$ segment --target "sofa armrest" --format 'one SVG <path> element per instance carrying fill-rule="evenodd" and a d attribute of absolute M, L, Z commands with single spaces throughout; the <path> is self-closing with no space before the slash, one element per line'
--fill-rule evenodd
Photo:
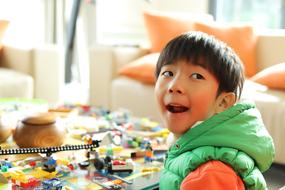
<path fill-rule="evenodd" d="M 55 104 L 61 102 L 61 90 L 63 86 L 64 82 L 64 48 L 54 45 L 46 45 L 39 47 L 18 47 L 11 45 L 4 45 L 1 57 L 1 66 L 24 73 L 29 74 L 34 80 L 34 98 L 41 98 L 47 100 L 51 104 Z"/>
<path fill-rule="evenodd" d="M 63 102 L 62 96 L 63 92 L 62 91 L 64 87 L 64 47 L 55 45 L 46 45 L 39 47 L 35 48 L 33 52 L 33 75 L 35 83 L 35 98 L 41 98 L 47 100 L 51 104 L 58 104 Z"/>
<path fill-rule="evenodd" d="M 285 41 L 285 30 L 283 29 L 278 30 L 276 29 L 273 29 L 269 30 L 261 31 L 258 33 L 257 52 L 257 66 L 258 71 L 260 71 L 275 64 L 282 63 L 280 62 L 285 62 L 285 45 L 284 47 Z"/>
<path fill-rule="evenodd" d="M 90 63 L 90 77 L 89 102 L 93 105 L 102 106 L 106 108 L 111 108 L 111 84 L 113 79 L 117 76 L 117 72 L 123 65 L 127 64 L 132 61 L 139 57 L 148 53 L 150 51 L 146 48 L 134 47 L 122 47 L 100 46 L 90 47 L 89 55 Z"/>
<path fill-rule="evenodd" d="M 3 50 L 1 56 L 1 66 L 24 73 L 31 75 L 33 74 L 33 63 L 32 59 L 33 59 L 32 51 L 33 49 L 29 47 L 17 47 L 10 45 L 5 45 L 4 47 L 3 45 Z"/>

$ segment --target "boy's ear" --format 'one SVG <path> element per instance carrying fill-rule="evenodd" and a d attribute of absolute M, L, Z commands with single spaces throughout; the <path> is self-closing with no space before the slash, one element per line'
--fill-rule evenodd
<path fill-rule="evenodd" d="M 218 96 L 216 104 L 216 108 L 215 113 L 219 113 L 224 111 L 235 104 L 236 100 L 236 95 L 234 93 L 230 92 L 224 92 L 222 93 Z"/>

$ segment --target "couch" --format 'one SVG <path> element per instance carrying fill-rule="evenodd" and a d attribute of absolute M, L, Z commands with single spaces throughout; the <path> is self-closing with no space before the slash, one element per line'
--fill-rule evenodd
<path fill-rule="evenodd" d="M 0 57 L 0 97 L 3 98 L 11 97 L 24 98 L 39 98 L 47 100 L 51 104 L 55 104 L 61 101 L 61 90 L 64 84 L 64 56 L 63 48 L 55 45 L 46 45 L 39 47 L 18 47 L 14 45 L 6 45 L 4 44 L 1 50 Z"/>
<path fill-rule="evenodd" d="M 149 48 L 135 47 L 121 47 L 99 46 L 95 46 L 90 49 L 90 103 L 94 105 L 102 106 L 112 110 L 116 110 L 121 108 L 128 109 L 132 115 L 143 117 L 148 117 L 160 121 L 160 117 L 158 113 L 154 96 L 154 85 L 144 83 L 126 76 L 119 75 L 118 71 L 127 64 L 140 57 L 149 53 Z M 283 137 L 285 133 L 285 90 L 271 89 L 266 86 L 247 79 L 245 83 L 242 99 L 250 99 L 254 101 L 259 109 L 263 118 L 265 124 L 268 130 L 273 137 L 276 149 L 276 157 L 275 162 L 285 164 L 285 141 Z M 274 65 L 285 61 L 285 30 L 271 30 L 257 33 L 256 59 L 257 63 L 257 71 L 261 71 Z"/>

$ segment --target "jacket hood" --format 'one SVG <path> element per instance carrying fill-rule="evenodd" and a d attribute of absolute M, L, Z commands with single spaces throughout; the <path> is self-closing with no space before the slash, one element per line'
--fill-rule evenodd
<path fill-rule="evenodd" d="M 275 151 L 273 141 L 263 123 L 260 113 L 252 103 L 238 103 L 225 111 L 215 115 L 194 127 L 190 129 L 176 141 L 176 143 L 170 148 L 172 156 L 180 154 L 184 152 L 189 151 L 201 146 L 205 146 L 230 147 L 242 151 L 255 160 L 257 166 L 261 172 L 266 171 L 271 165 L 274 159 Z M 181 147 L 178 150 L 177 147 Z"/>

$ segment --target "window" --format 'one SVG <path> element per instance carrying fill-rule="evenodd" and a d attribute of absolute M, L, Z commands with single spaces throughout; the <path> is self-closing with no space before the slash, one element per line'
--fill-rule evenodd
<path fill-rule="evenodd" d="M 4 39 L 5 43 L 9 43 L 23 45 L 23 44 L 27 45 L 31 45 L 45 42 L 44 41 L 44 12 L 43 1 L 35 0 L 24 0 L 26 1 L 18 0 L 0 0 L 0 19 L 4 19 L 10 21 L 10 23 Z"/>
<path fill-rule="evenodd" d="M 96 38 L 97 43 L 101 44 L 122 45 L 136 45 L 145 43 L 147 40 L 147 34 L 143 18 L 143 11 L 147 9 L 163 11 L 174 11 L 187 12 L 206 13 L 208 8 L 208 0 L 179 0 L 179 4 L 176 0 L 96 0 Z"/>
<path fill-rule="evenodd" d="M 146 31 L 145 31 L 143 23 L 142 11 L 147 5 L 146 1 L 140 0 L 98 0 L 96 3 L 96 21 L 97 39 L 98 43 L 111 44 L 122 44 L 126 45 L 139 43 L 144 40 Z"/>
<path fill-rule="evenodd" d="M 274 0 L 276 1 L 268 0 L 255 0 L 250 1 L 246 0 L 216 0 L 216 9 L 215 16 L 217 21 L 222 22 L 249 22 L 256 27 L 261 28 L 284 28 L 284 15 L 281 14 L 284 12 L 284 0 Z"/>

